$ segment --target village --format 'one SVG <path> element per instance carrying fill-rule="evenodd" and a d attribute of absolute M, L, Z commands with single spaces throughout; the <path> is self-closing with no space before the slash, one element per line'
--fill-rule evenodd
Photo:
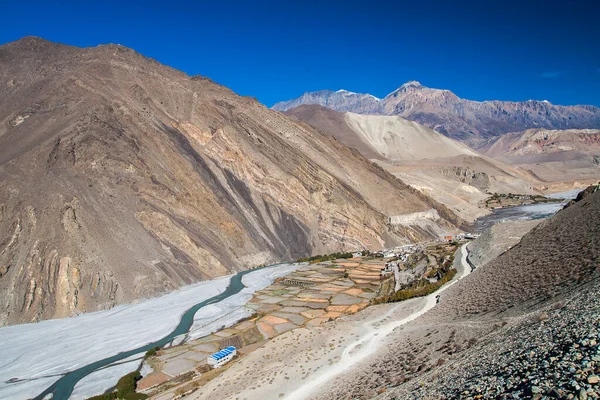
<path fill-rule="evenodd" d="M 499 193 L 493 193 L 491 196 L 481 201 L 480 205 L 488 209 L 492 210 L 500 208 L 506 208 L 532 204 L 555 203 L 563 201 L 563 199 L 546 197 L 538 194 L 531 195 L 527 194 Z"/>
<path fill-rule="evenodd" d="M 245 306 L 251 315 L 230 327 L 221 329 L 213 334 L 172 347 L 161 349 L 149 356 L 143 364 L 144 376 L 137 384 L 137 391 L 155 399 L 166 400 L 175 399 L 196 390 L 227 369 L 239 359 L 248 355 L 279 335 L 297 328 L 310 328 L 330 323 L 342 316 L 356 313 L 372 304 L 390 301 L 395 301 L 393 295 L 429 285 L 441 279 L 452 263 L 454 253 L 461 242 L 475 236 L 471 234 L 464 234 L 447 238 L 441 242 L 404 246 L 373 252 L 367 250 L 344 254 L 345 258 L 323 261 L 312 261 L 256 293 Z"/>

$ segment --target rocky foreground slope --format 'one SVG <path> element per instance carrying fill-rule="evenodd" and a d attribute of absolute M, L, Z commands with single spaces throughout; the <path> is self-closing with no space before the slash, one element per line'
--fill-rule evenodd
<path fill-rule="evenodd" d="M 276 110 L 285 111 L 303 104 L 318 104 L 338 111 L 371 114 L 396 115 L 419 123 L 451 137 L 465 142 L 476 147 L 484 143 L 487 138 L 510 132 L 522 131 L 531 128 L 559 129 L 582 128 L 600 128 L 600 108 L 593 106 L 582 105 L 574 106 L 564 106 L 554 105 L 546 101 L 537 101 L 533 100 L 517 102 L 503 101 L 485 101 L 481 102 L 464 99 L 447 90 L 428 88 L 415 81 L 406 83 L 382 99 L 378 99 L 373 96 L 342 91 L 338 92 L 324 91 L 307 93 L 296 99 L 279 102 L 272 107 Z"/>
<path fill-rule="evenodd" d="M 442 326 L 458 333 L 454 336 L 464 339 L 456 341 L 452 354 L 438 354 L 443 357 L 443 362 L 436 361 L 413 379 L 388 391 L 379 398 L 576 398 L 583 399 L 600 397 L 600 312 L 600 280 L 600 191 L 596 191 L 531 230 L 518 244 L 495 260 L 478 269 L 467 278 L 452 287 L 442 295 L 440 304 L 424 316 L 420 323 L 421 327 Z"/>
<path fill-rule="evenodd" d="M 473 267 L 478 268 L 495 259 L 518 243 L 523 236 L 541 222 L 540 220 L 516 220 L 496 223 L 481 234 L 482 235 L 469 244 L 469 251 L 468 260 Z"/>
<path fill-rule="evenodd" d="M 295 122 L 249 98 L 239 96 L 203 77 L 190 77 L 122 46 L 110 45 L 82 49 L 49 42 L 35 37 L 0 46 L 0 288 L 0 324 L 34 321 L 108 307 L 118 303 L 171 290 L 183 285 L 258 265 L 324 252 L 382 247 L 439 236 L 463 223 L 453 213 L 402 183 L 345 146 L 305 124 Z M 388 225 L 389 216 L 431 214 L 437 217 L 406 224 Z"/>
<path fill-rule="evenodd" d="M 512 309 L 523 307 L 528 303 L 547 300 L 560 294 L 571 292 L 579 285 L 596 278 L 599 272 L 600 242 L 600 192 L 596 192 L 565 209 L 535 227 L 521 239 L 519 243 L 483 267 L 478 269 L 466 279 L 448 290 L 444 295 L 444 301 L 431 312 L 447 320 L 455 318 L 489 317 L 496 314 L 510 313 Z"/>
<path fill-rule="evenodd" d="M 594 282 L 580 287 L 570 296 L 557 298 L 552 302 L 546 302 L 536 310 L 525 314 L 519 319 L 497 325 L 494 331 L 480 339 L 443 364 L 424 373 L 415 380 L 391 389 L 376 399 L 419 399 L 428 398 L 451 399 L 510 399 L 514 398 L 553 399 L 592 399 L 600 397 L 600 312 L 600 284 Z"/>

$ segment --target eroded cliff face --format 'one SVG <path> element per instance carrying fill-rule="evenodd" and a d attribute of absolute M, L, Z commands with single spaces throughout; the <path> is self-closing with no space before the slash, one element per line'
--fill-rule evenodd
<path fill-rule="evenodd" d="M 450 166 L 446 167 L 440 167 L 439 170 L 441 175 L 453 180 L 464 183 L 483 191 L 489 189 L 490 185 L 490 177 L 488 173 L 474 170 L 472 168 L 459 166 Z"/>
<path fill-rule="evenodd" d="M 575 187 L 581 187 L 591 183 L 596 183 L 600 172 L 600 130 L 594 129 L 574 129 L 562 130 L 530 129 L 523 132 L 515 132 L 491 139 L 483 150 L 490 156 L 507 163 L 517 166 L 520 170 L 528 171 L 542 181 L 548 190 L 559 191 Z"/>
<path fill-rule="evenodd" d="M 333 138 L 268 109 L 251 98 L 241 97 L 207 79 L 188 76 L 118 45 L 81 49 L 51 43 L 34 37 L 0 46 L 0 324 L 27 322 L 96 310 L 262 264 L 294 259 L 314 253 L 382 247 L 428 238 L 463 222 L 444 209 L 434 228 L 425 230 L 417 225 L 388 226 L 388 216 L 427 211 L 437 206 Z"/>
<path fill-rule="evenodd" d="M 512 157 L 542 155 L 546 155 L 554 153 L 560 153 L 567 154 L 570 152 L 578 152 L 595 155 L 600 154 L 600 130 L 587 129 L 552 130 L 542 129 L 530 129 L 523 132 L 516 132 L 504 135 L 493 139 L 492 143 L 483 150 L 492 157 Z"/>

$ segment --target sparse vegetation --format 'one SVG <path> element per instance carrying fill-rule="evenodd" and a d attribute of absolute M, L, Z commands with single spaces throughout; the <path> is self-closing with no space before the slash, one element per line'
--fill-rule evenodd
<path fill-rule="evenodd" d="M 157 346 L 147 351 L 145 355 L 145 358 L 147 358 L 151 357 L 156 356 L 157 353 L 160 349 L 161 348 Z"/>
<path fill-rule="evenodd" d="M 457 273 L 456 269 L 450 269 L 436 282 L 432 283 L 425 279 L 422 279 L 413 284 L 413 287 L 402 289 L 390 295 L 374 300 L 374 304 L 376 304 L 401 301 L 416 297 L 422 297 L 430 294 L 436 291 L 453 278 Z"/>
<path fill-rule="evenodd" d="M 553 203 L 562 201 L 563 199 L 548 198 L 541 195 L 533 195 L 515 194 L 511 193 L 505 194 L 494 193 L 484 201 L 485 206 L 490 209 L 512 207 L 522 205 L 546 203 Z"/>
<path fill-rule="evenodd" d="M 149 397 L 145 394 L 135 392 L 137 383 L 142 377 L 139 371 L 134 371 L 120 378 L 116 385 L 114 390 L 111 392 L 89 398 L 88 400 L 114 400 L 118 399 L 129 400 L 143 400 Z"/>
<path fill-rule="evenodd" d="M 346 259 L 354 257 L 352 253 L 348 252 L 342 253 L 338 252 L 327 255 L 316 255 L 311 257 L 301 258 L 298 259 L 297 262 L 308 262 L 311 264 L 313 264 L 325 261 L 329 261 L 339 259 Z"/>

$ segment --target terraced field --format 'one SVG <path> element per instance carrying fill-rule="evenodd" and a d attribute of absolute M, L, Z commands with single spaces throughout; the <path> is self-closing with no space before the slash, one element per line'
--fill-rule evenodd
<path fill-rule="evenodd" d="M 353 314 L 367 307 L 374 297 L 389 293 L 395 284 L 392 277 L 381 278 L 380 273 L 385 264 L 384 259 L 345 259 L 319 263 L 301 268 L 278 280 L 263 290 L 257 291 L 246 307 L 253 312 L 252 316 L 229 328 L 222 329 L 208 336 L 171 348 L 160 350 L 156 356 L 149 358 L 145 369 L 151 368 L 153 372 L 146 371 L 145 377 L 138 383 L 138 390 L 159 399 L 170 399 L 202 385 L 228 366 L 218 371 L 211 371 L 206 362 L 207 356 L 221 348 L 232 345 L 237 347 L 239 356 L 243 356 L 262 346 L 266 341 L 293 329 L 301 327 L 314 327 L 328 321 L 332 321 L 345 314 Z"/>

